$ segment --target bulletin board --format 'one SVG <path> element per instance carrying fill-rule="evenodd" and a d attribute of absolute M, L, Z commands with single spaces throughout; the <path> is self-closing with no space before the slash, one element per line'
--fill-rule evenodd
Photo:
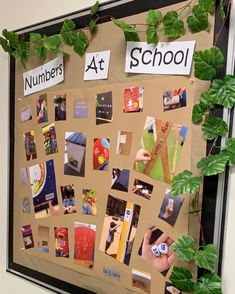
<path fill-rule="evenodd" d="M 192 108 L 202 92 L 207 89 L 208 83 L 197 80 L 193 75 L 193 70 L 189 76 L 167 75 L 127 74 L 124 69 L 126 44 L 122 32 L 108 20 L 103 19 L 99 24 L 97 32 L 90 44 L 87 52 L 111 51 L 108 78 L 103 80 L 83 81 L 85 57 L 81 58 L 64 45 L 63 51 L 67 53 L 64 57 L 65 78 L 62 83 L 25 97 L 22 77 L 25 70 L 21 64 L 11 60 L 11 121 L 9 238 L 9 271 L 23 276 L 57 292 L 80 293 L 168 293 L 166 287 L 170 285 L 169 278 L 172 266 L 153 265 L 145 258 L 146 244 L 150 245 L 157 240 L 171 243 L 181 235 L 190 234 L 199 240 L 199 230 L 196 218 L 188 214 L 189 206 L 189 197 L 180 196 L 174 199 L 170 193 L 170 183 L 173 175 L 186 169 L 193 170 L 201 156 L 205 155 L 206 145 L 199 131 L 191 122 Z M 114 1 L 102 6 L 101 13 L 122 19 L 128 23 L 143 23 L 149 9 L 160 9 L 164 13 L 170 10 L 177 10 L 185 1 L 170 1 Z M 214 34 L 214 18 L 210 16 L 210 32 L 201 32 L 197 34 L 186 33 L 179 41 L 196 41 L 195 50 L 201 50 L 212 46 Z M 27 34 L 31 31 L 49 35 L 58 32 L 65 16 L 21 31 Z M 89 11 L 82 11 L 67 16 L 83 26 L 87 23 Z M 156 155 L 155 161 L 138 160 L 142 151 L 149 152 L 155 148 Z M 28 64 L 27 70 L 40 66 L 38 60 L 31 58 Z M 177 91 L 174 103 L 169 103 L 169 97 Z M 165 142 L 161 152 L 157 151 L 157 143 Z M 174 207 L 173 213 L 166 215 L 169 208 Z M 44 63 L 48 62 L 56 56 L 49 56 Z M 146 235 L 147 228 L 151 228 L 151 235 Z M 174 260 L 174 265 L 180 265 L 179 261 Z"/>

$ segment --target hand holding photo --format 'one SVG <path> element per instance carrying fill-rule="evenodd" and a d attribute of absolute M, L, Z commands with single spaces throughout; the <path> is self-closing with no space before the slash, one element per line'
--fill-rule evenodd
<path fill-rule="evenodd" d="M 176 255 L 175 255 L 174 251 L 173 251 L 169 249 L 170 245 L 174 242 L 167 234 L 162 232 L 161 230 L 157 229 L 153 231 L 149 229 L 145 232 L 144 238 L 138 253 L 146 261 L 156 269 L 156 270 L 164 275 L 166 275 L 166 274 L 168 270 L 176 259 Z"/>

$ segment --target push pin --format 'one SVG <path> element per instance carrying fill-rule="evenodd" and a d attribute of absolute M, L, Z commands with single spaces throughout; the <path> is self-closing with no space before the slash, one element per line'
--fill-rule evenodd
<path fill-rule="evenodd" d="M 153 245 L 151 248 L 151 250 L 154 256 L 158 256 L 156 257 L 160 256 L 160 252 L 158 246 L 157 245 Z"/>
<path fill-rule="evenodd" d="M 163 254 L 167 254 L 168 252 L 168 245 L 166 243 L 162 243 L 158 245 L 159 252 Z"/>

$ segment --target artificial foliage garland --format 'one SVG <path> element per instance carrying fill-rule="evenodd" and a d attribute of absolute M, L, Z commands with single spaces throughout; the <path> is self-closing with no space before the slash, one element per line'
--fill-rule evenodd
<path fill-rule="evenodd" d="M 218 139 L 223 136 L 228 137 L 228 126 L 221 118 L 213 116 L 212 111 L 218 104 L 231 110 L 235 103 L 235 76 L 227 75 L 220 79 L 215 79 L 217 70 L 223 66 L 225 61 L 222 53 L 216 46 L 206 50 L 194 52 L 194 64 L 195 68 L 194 75 L 197 79 L 212 81 L 209 89 L 200 96 L 199 103 L 193 106 L 192 122 L 201 126 L 205 140 L 213 140 L 212 146 L 207 156 L 203 158 L 196 164 L 200 172 L 196 177 L 191 171 L 186 170 L 175 176 L 172 181 L 171 195 L 176 197 L 185 193 L 193 195 L 190 213 L 198 215 L 199 222 L 201 209 L 199 203 L 200 187 L 204 177 L 223 173 L 226 167 L 235 165 L 235 138 L 227 138 L 226 146 L 222 148 L 216 146 Z M 85 53 L 93 34 L 96 32 L 96 25 L 102 17 L 99 14 L 99 2 L 97 1 L 91 8 L 91 20 L 85 29 L 77 29 L 75 23 L 67 18 L 62 25 L 60 33 L 52 36 L 43 36 L 38 33 L 31 33 L 28 40 L 14 32 L 4 29 L 0 38 L 0 44 L 4 51 L 9 53 L 16 59 L 20 59 L 24 67 L 26 67 L 28 58 L 33 54 L 41 60 L 45 59 L 50 51 L 55 54 L 63 54 L 61 48 L 63 44 L 73 47 L 74 52 L 82 57 Z M 183 291 L 199 294 L 222 294 L 221 278 L 215 274 L 215 265 L 217 257 L 216 245 L 206 244 L 202 239 L 203 247 L 197 247 L 194 240 L 191 236 L 180 236 L 171 247 L 181 261 L 194 263 L 199 267 L 205 269 L 205 273 L 198 279 L 194 278 L 192 272 L 185 268 L 174 266 L 170 278 L 174 286 Z M 186 21 L 191 33 L 209 30 L 208 14 L 213 14 L 215 10 L 215 0 L 198 0 L 197 4 L 192 7 L 192 0 L 176 11 L 169 11 L 163 16 L 160 10 L 149 10 L 146 19 L 146 38 L 148 44 L 158 44 L 159 32 L 171 40 L 185 35 L 185 24 L 181 17 L 186 9 L 192 10 Z M 137 29 L 137 24 L 131 25 L 111 17 L 112 22 L 123 31 L 126 41 L 140 41 Z M 229 0 L 227 11 L 224 11 L 224 0 L 220 0 L 220 13 L 223 24 L 228 16 L 231 2 Z M 213 155 L 215 148 L 217 152 Z"/>

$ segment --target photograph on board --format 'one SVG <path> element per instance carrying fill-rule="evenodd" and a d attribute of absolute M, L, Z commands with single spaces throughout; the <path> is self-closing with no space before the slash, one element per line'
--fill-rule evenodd
<path fill-rule="evenodd" d="M 153 185 L 150 184 L 138 179 L 135 179 L 134 182 L 133 189 L 132 187 L 132 192 L 149 200 L 150 200 L 152 195 L 153 189 Z"/>
<path fill-rule="evenodd" d="M 64 227 L 56 227 L 54 228 L 55 246 L 55 256 L 58 257 L 62 257 L 69 258 L 69 243 L 68 228 Z"/>
<path fill-rule="evenodd" d="M 182 294 L 182 292 L 175 287 L 170 282 L 166 282 L 165 285 L 165 290 L 164 294 Z"/>
<path fill-rule="evenodd" d="M 87 118 L 88 116 L 88 99 L 86 98 L 82 99 L 74 99 L 73 110 L 73 117 L 77 119 L 80 118 Z"/>
<path fill-rule="evenodd" d="M 25 106 L 24 108 L 20 109 L 20 118 L 21 122 L 26 122 L 32 119 L 32 113 L 31 106 L 29 105 Z"/>
<path fill-rule="evenodd" d="M 66 119 L 66 94 L 62 95 L 56 95 L 54 98 L 54 105 L 55 117 L 55 121 L 67 120 Z"/>
<path fill-rule="evenodd" d="M 37 250 L 40 252 L 45 253 L 49 253 L 49 227 L 41 225 L 38 225 L 38 231 L 37 242 L 38 246 Z"/>
<path fill-rule="evenodd" d="M 64 174 L 67 175 L 77 176 L 84 177 L 85 175 L 85 165 L 86 143 L 86 134 L 81 132 L 66 132 L 65 135 L 65 144 L 64 165 Z"/>
<path fill-rule="evenodd" d="M 47 98 L 47 94 L 42 94 L 36 98 L 36 105 L 37 123 L 43 123 L 48 122 L 48 115 Z"/>
<path fill-rule="evenodd" d="M 92 269 L 94 265 L 95 246 L 96 236 L 96 225 L 93 224 L 81 223 L 75 220 L 74 225 L 74 262 L 85 267 Z"/>
<path fill-rule="evenodd" d="M 29 225 L 25 225 L 21 227 L 21 231 L 23 239 L 25 249 L 29 249 L 34 247 L 34 242 L 32 229 L 30 223 Z"/>
<path fill-rule="evenodd" d="M 121 262 L 127 265 L 129 265 L 130 260 L 135 237 L 138 225 L 139 218 L 140 212 L 140 206 L 124 200 L 109 195 L 108 197 L 105 216 L 99 249 L 103 252 Z"/>
<path fill-rule="evenodd" d="M 117 141 L 116 154 L 124 155 L 129 156 L 131 151 L 132 144 L 132 140 L 133 134 L 132 132 L 122 131 L 119 130 L 117 136 Z"/>
<path fill-rule="evenodd" d="M 166 222 L 172 226 L 174 226 L 178 217 L 180 211 L 184 200 L 184 197 L 182 196 L 171 196 L 171 192 L 168 188 L 165 193 L 165 195 L 162 204 L 159 215 L 158 217 Z"/>
<path fill-rule="evenodd" d="M 47 125 L 42 128 L 43 137 L 44 139 L 44 145 L 45 155 L 48 155 L 53 154 L 58 152 L 58 146 L 57 141 L 55 128 L 55 124 L 53 123 L 48 125 Z"/>
<path fill-rule="evenodd" d="M 30 214 L 31 212 L 31 206 L 30 202 L 29 197 L 24 197 L 22 200 L 22 213 L 25 214 Z"/>
<path fill-rule="evenodd" d="M 181 152 L 183 148 L 188 128 L 184 126 L 174 123 L 151 117 L 147 116 L 142 134 L 142 135 L 139 149 L 136 154 L 134 165 L 134 169 L 137 171 L 157 180 L 170 184 L 180 157 Z"/>
<path fill-rule="evenodd" d="M 112 182 L 111 189 L 120 190 L 118 191 L 128 192 L 129 182 L 130 171 L 126 169 L 113 168 L 112 171 Z"/>
<path fill-rule="evenodd" d="M 109 163 L 110 145 L 110 139 L 108 138 L 96 138 L 94 139 L 93 148 L 93 169 L 96 170 L 103 170 L 108 171 L 109 169 Z"/>
<path fill-rule="evenodd" d="M 180 88 L 168 91 L 165 91 L 163 94 L 163 105 L 164 111 L 167 111 L 179 108 L 186 107 L 186 91 L 185 87 L 182 87 Z"/>
<path fill-rule="evenodd" d="M 138 112 L 142 112 L 143 110 L 143 101 L 144 87 L 134 86 L 135 87 L 130 87 L 125 89 L 124 92 L 124 103 L 123 112 L 125 113 Z"/>
<path fill-rule="evenodd" d="M 134 287 L 138 288 L 142 290 L 146 293 L 150 294 L 151 288 L 151 274 L 146 272 L 141 271 L 134 269 L 132 269 L 132 287 Z"/>
<path fill-rule="evenodd" d="M 152 229 L 148 228 L 145 234 L 141 245 L 138 252 L 139 255 L 156 270 L 165 276 L 172 265 L 176 259 L 175 253 L 170 248 L 174 241 L 167 235 L 169 234 L 163 233 L 160 229 L 156 229 L 153 226 Z"/>
<path fill-rule="evenodd" d="M 96 207 L 97 198 L 96 191 L 92 189 L 83 189 L 82 192 L 82 213 L 88 215 L 97 215 L 97 205 Z"/>
<path fill-rule="evenodd" d="M 19 171 L 21 183 L 21 187 L 25 187 L 27 186 L 29 182 L 28 181 L 28 177 L 27 168 L 25 167 L 22 168 L 21 167 Z"/>
<path fill-rule="evenodd" d="M 96 125 L 110 123 L 113 121 L 113 108 L 112 97 L 112 93 L 110 90 L 109 92 L 101 93 L 96 95 L 95 99 L 96 105 Z"/>
<path fill-rule="evenodd" d="M 71 214 L 76 213 L 75 197 L 74 186 L 75 185 L 65 185 L 60 187 L 62 197 L 63 207 L 64 214 Z"/>
<path fill-rule="evenodd" d="M 29 172 L 30 182 L 33 200 L 33 204 L 35 216 L 36 219 L 45 217 L 50 216 L 55 216 L 59 214 L 59 208 L 57 195 L 54 162 L 53 160 L 49 160 L 39 164 L 37 164 L 29 167 Z"/>
<path fill-rule="evenodd" d="M 29 161 L 37 158 L 37 153 L 35 139 L 35 131 L 33 130 L 30 131 L 23 134 L 24 144 L 25 152 L 26 156 L 26 160 Z"/>

